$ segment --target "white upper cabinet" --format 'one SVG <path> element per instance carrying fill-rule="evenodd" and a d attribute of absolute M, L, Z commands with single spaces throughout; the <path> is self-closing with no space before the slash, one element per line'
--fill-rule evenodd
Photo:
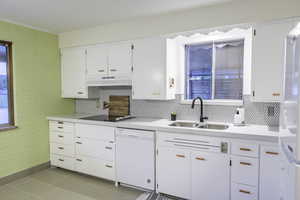
<path fill-rule="evenodd" d="M 170 63 L 175 60 L 172 53 L 174 48 L 173 47 L 173 41 L 169 39 L 162 38 L 156 37 L 158 38 L 149 38 L 145 39 L 137 40 L 133 42 L 134 47 L 133 52 L 133 75 L 132 82 L 133 80 L 132 95 L 133 99 L 164 100 L 175 99 L 175 86 L 174 82 L 175 74 L 175 66 Z"/>
<path fill-rule="evenodd" d="M 87 47 L 87 84 L 90 86 L 103 86 L 108 85 L 106 86 L 115 85 L 131 85 L 131 76 L 132 60 L 132 56 L 131 43 L 121 42 L 122 43 L 107 44 L 103 44 L 92 46 Z"/>
<path fill-rule="evenodd" d="M 118 80 L 131 80 L 132 72 L 132 44 L 130 43 L 118 43 L 116 44 L 112 44 L 109 48 L 108 55 L 109 74 L 114 77 Z"/>
<path fill-rule="evenodd" d="M 93 82 L 103 78 L 104 77 L 108 76 L 108 58 L 107 60 L 108 53 L 107 46 L 105 45 L 94 45 L 96 46 L 91 46 L 87 47 L 87 81 L 89 82 Z"/>
<path fill-rule="evenodd" d="M 94 88 L 89 90 L 87 86 L 86 85 L 85 79 L 86 73 L 86 49 L 82 47 L 78 47 L 80 48 L 70 48 L 62 49 L 61 52 L 61 59 L 62 81 L 62 97 L 65 98 L 84 98 L 95 97 L 97 96 L 97 92 Z"/>
<path fill-rule="evenodd" d="M 285 39 L 288 33 L 293 27 L 294 23 L 290 22 L 278 22 L 270 24 L 266 24 L 256 27 L 254 31 L 253 46 L 253 57 L 252 80 L 252 100 L 258 102 L 278 102 L 282 99 L 283 91 L 283 71 L 284 67 L 285 47 Z"/>

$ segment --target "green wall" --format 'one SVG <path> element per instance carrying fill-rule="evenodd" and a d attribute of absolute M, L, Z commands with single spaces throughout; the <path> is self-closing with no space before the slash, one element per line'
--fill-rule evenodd
<path fill-rule="evenodd" d="M 58 39 L 56 35 L 34 30 L 17 25 L 4 22 L 0 22 L 0 40 L 7 40 L 13 42 L 13 57 L 15 116 L 17 129 L 6 131 L 0 131 L 0 177 L 6 176 L 42 163 L 49 161 L 49 142 L 48 123 L 45 116 L 59 114 L 68 114 L 74 112 L 74 100 L 65 100 L 60 97 L 60 84 L 61 86 L 60 73 Z"/>

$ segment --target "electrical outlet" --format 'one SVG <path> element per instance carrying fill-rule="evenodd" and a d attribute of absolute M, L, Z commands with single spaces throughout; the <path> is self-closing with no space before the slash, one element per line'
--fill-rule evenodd
<path fill-rule="evenodd" d="M 273 106 L 268 106 L 267 113 L 269 117 L 274 117 L 275 115 L 275 107 Z"/>

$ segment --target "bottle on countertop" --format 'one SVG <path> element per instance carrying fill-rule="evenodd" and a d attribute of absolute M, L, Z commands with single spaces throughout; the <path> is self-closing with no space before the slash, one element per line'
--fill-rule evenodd
<path fill-rule="evenodd" d="M 234 116 L 234 125 L 237 126 L 241 126 L 245 125 L 245 109 L 242 107 L 241 107 L 237 108 L 237 109 Z"/>

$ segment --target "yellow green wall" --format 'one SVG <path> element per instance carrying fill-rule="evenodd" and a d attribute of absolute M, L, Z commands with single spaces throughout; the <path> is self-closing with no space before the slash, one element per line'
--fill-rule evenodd
<path fill-rule="evenodd" d="M 19 128 L 8 131 L 0 131 L 0 177 L 6 176 L 42 163 L 49 161 L 49 139 L 48 126 L 46 116 L 58 114 L 66 114 L 74 112 L 74 100 L 65 100 L 60 97 L 60 84 L 61 86 L 60 73 L 58 39 L 56 35 L 38 31 L 5 22 L 0 22 L 0 40 L 7 40 L 13 42 L 13 58 L 14 80 L 15 114 L 16 124 Z"/>

